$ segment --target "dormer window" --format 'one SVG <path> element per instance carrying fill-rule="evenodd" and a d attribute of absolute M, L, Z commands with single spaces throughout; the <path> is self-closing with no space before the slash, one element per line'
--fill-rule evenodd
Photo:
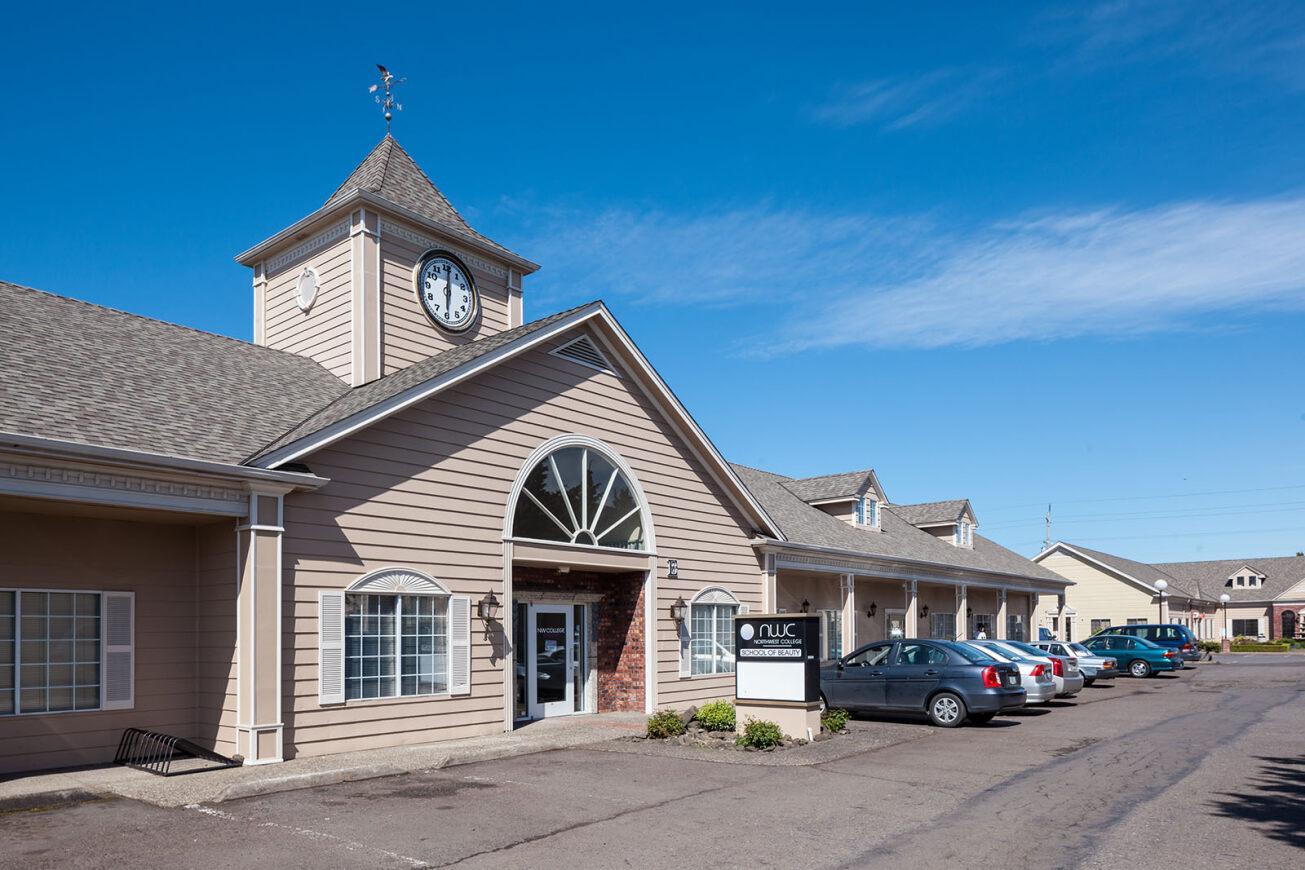
<path fill-rule="evenodd" d="M 961 546 L 968 547 L 972 546 L 972 526 L 969 521 L 963 520 L 957 525 L 956 540 L 957 546 Z"/>
<path fill-rule="evenodd" d="M 857 500 L 856 507 L 856 521 L 858 525 L 870 527 L 877 527 L 879 523 L 878 501 L 872 497 L 866 496 Z"/>
<path fill-rule="evenodd" d="M 1241 586 L 1245 586 L 1245 577 L 1242 575 L 1238 575 L 1236 578 L 1236 585 L 1240 587 Z"/>

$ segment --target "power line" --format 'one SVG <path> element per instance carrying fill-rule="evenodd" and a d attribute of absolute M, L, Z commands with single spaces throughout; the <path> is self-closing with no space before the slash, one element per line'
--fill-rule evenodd
<path fill-rule="evenodd" d="M 1154 500 L 1169 498 L 1181 498 L 1198 496 L 1239 494 L 1300 489 L 1305 489 L 1305 483 L 1296 485 L 1216 491 L 1192 492 L 1163 495 L 1135 496 L 1078 500 L 1056 501 L 1056 504 L 1084 504 L 1125 501 Z M 984 507 L 983 511 L 987 513 L 1004 510 L 1011 510 L 1036 507 L 1040 508 L 1043 502 L 991 507 Z"/>
<path fill-rule="evenodd" d="M 1106 513 L 1071 515 L 1057 518 L 1057 523 L 1095 523 L 1126 519 L 1139 520 L 1151 520 L 1199 518 L 1227 515 L 1239 516 L 1270 513 L 1292 514 L 1296 512 L 1277 508 L 1305 506 L 1305 501 L 1284 502 L 1198 508 L 1176 512 L 1152 511 L 1117 513 Z M 983 524 L 979 527 L 988 530 L 1018 527 L 1032 522 L 1033 518 Z M 1252 507 L 1266 509 L 1260 510 L 1243 510 Z"/>

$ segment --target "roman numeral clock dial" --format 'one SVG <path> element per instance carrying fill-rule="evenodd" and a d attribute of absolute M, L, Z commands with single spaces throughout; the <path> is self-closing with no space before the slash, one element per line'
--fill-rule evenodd
<path fill-rule="evenodd" d="M 426 315 L 439 327 L 450 332 L 463 332 L 473 324 L 478 313 L 478 295 L 470 271 L 454 255 L 446 251 L 431 251 L 424 255 L 418 265 L 415 275 L 416 292 Z"/>

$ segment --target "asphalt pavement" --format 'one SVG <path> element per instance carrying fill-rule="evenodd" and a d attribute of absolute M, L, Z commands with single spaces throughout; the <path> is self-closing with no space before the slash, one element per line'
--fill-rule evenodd
<path fill-rule="evenodd" d="M 370 867 L 549 868 L 617 867 L 1098 868 L 1126 866 L 1300 866 L 1305 851 L 1305 684 L 1305 655 L 1244 655 L 1171 675 L 1086 688 L 1077 700 L 956 730 L 931 729 L 918 739 L 811 766 L 755 766 L 629 753 L 617 742 L 177 809 L 118 799 L 0 815 L 0 867 Z M 861 720 L 853 728 L 880 729 L 880 720 Z"/>

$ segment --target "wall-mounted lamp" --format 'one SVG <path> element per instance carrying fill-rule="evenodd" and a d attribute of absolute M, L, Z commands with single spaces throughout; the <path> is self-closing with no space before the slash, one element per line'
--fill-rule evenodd
<path fill-rule="evenodd" d="M 801 604 L 801 613 L 808 613 L 810 609 L 810 604 L 809 600 L 804 599 Z"/>
<path fill-rule="evenodd" d="M 867 615 L 869 618 L 873 618 L 877 611 L 877 604 L 873 602 L 868 606 Z"/>
<path fill-rule="evenodd" d="M 929 609 L 928 605 L 924 605 L 921 609 L 919 613 L 920 618 L 927 618 L 929 613 Z"/>
<path fill-rule="evenodd" d="M 495 620 L 498 616 L 501 603 L 496 597 L 492 589 L 488 594 L 478 601 L 477 606 L 477 613 L 480 619 L 487 623 Z"/>
<path fill-rule="evenodd" d="M 683 623 L 687 617 L 688 606 L 681 595 L 670 606 L 670 614 L 672 619 L 677 623 Z"/>
<path fill-rule="evenodd" d="M 974 616 L 973 615 L 973 609 L 968 607 L 967 608 L 966 614 L 967 618 Z"/>

